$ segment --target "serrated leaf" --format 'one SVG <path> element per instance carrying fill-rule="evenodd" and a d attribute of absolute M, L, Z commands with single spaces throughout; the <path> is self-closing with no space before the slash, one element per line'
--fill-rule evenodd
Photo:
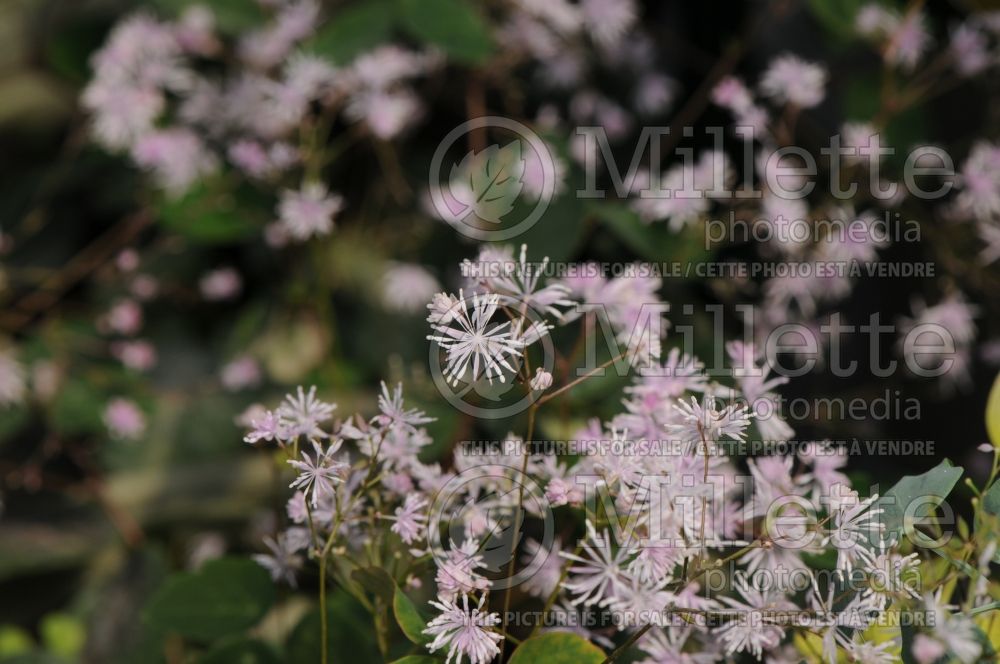
<path fill-rule="evenodd" d="M 393 22 L 393 7 L 389 0 L 366 0 L 337 13 L 325 27 L 321 29 L 309 43 L 306 48 L 316 54 L 328 58 L 338 64 L 345 64 L 364 52 L 373 49 L 391 37 Z"/>
<path fill-rule="evenodd" d="M 898 539 L 904 526 L 904 517 L 910 505 L 919 501 L 921 507 L 911 511 L 911 517 L 924 518 L 931 516 L 935 506 L 940 505 L 953 489 L 963 472 L 961 468 L 953 466 L 948 460 L 944 460 L 939 465 L 923 474 L 903 477 L 900 481 L 879 498 L 875 506 L 883 509 L 879 519 L 885 527 L 883 536 L 887 541 L 894 537 Z"/>
<path fill-rule="evenodd" d="M 393 601 L 393 612 L 397 622 L 405 636 L 412 642 L 419 645 L 423 645 L 432 640 L 422 632 L 426 627 L 426 622 L 417 609 L 415 605 L 405 593 L 397 587 L 394 592 Z"/>
<path fill-rule="evenodd" d="M 515 649 L 508 664 L 600 664 L 604 661 L 606 656 L 602 650 L 579 635 L 566 632 L 550 632 L 526 640 Z"/>
<path fill-rule="evenodd" d="M 152 626 L 196 640 L 208 641 L 242 631 L 256 624 L 273 604 L 275 597 L 274 585 L 266 571 L 251 560 L 238 558 L 223 558 L 207 563 L 201 571 L 175 574 L 167 579 L 146 605 L 145 618 Z"/>
<path fill-rule="evenodd" d="M 488 59 L 494 50 L 494 44 L 487 24 L 470 3 L 462 0 L 398 0 L 397 5 L 402 27 L 415 38 L 439 48 L 452 59 L 467 64 L 479 64 Z"/>
<path fill-rule="evenodd" d="M 495 224 L 501 224 L 503 216 L 510 213 L 523 187 L 523 177 L 525 166 L 520 139 L 515 139 L 501 149 L 496 143 L 478 153 L 473 150 L 466 154 L 459 164 L 452 166 L 451 181 L 457 185 L 451 188 L 451 194 L 483 220 Z"/>

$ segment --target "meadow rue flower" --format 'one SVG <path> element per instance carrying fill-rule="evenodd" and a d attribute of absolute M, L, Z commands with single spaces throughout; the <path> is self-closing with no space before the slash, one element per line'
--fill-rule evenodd
<path fill-rule="evenodd" d="M 859 34 L 866 36 L 885 36 L 897 29 L 900 20 L 898 14 L 882 4 L 875 2 L 870 2 L 860 7 L 855 17 L 855 27 Z"/>
<path fill-rule="evenodd" d="M 871 541 L 877 536 L 881 537 L 882 525 L 877 519 L 883 510 L 879 507 L 873 507 L 878 499 L 878 493 L 862 501 L 857 492 L 849 489 L 848 485 L 838 484 L 833 487 L 830 498 L 831 503 L 830 508 L 833 518 L 832 526 L 829 530 L 828 542 L 837 551 L 837 568 L 849 574 L 853 571 L 854 564 L 867 557 Z"/>
<path fill-rule="evenodd" d="M 278 208 L 279 222 L 290 238 L 300 241 L 329 234 L 333 228 L 334 218 L 344 207 L 343 197 L 335 194 L 330 194 L 325 186 L 316 182 L 306 182 L 299 191 L 284 190 Z"/>
<path fill-rule="evenodd" d="M 475 261 L 463 260 L 461 267 L 472 288 L 479 288 L 495 293 L 511 297 L 514 301 L 510 306 L 517 308 L 528 307 L 531 311 L 562 319 L 564 313 L 559 310 L 573 306 L 574 302 L 567 297 L 569 290 L 566 286 L 558 282 L 541 285 L 541 281 L 545 274 L 550 260 L 546 256 L 538 264 L 527 261 L 527 244 L 522 244 L 516 261 L 511 247 L 483 247 Z"/>
<path fill-rule="evenodd" d="M 184 193 L 197 181 L 215 172 L 218 168 L 218 161 L 215 155 L 208 150 L 199 136 L 188 128 L 169 128 L 150 132 L 138 138 L 132 147 L 131 154 L 132 158 L 137 165 L 150 171 L 154 178 L 167 193 L 176 197 Z"/>
<path fill-rule="evenodd" d="M 827 73 L 822 66 L 808 62 L 792 54 L 785 54 L 774 58 L 760 81 L 761 92 L 779 103 L 788 103 L 803 108 L 810 108 L 818 105 L 824 99 Z"/>
<path fill-rule="evenodd" d="M 639 80 L 634 96 L 635 105 L 639 112 L 648 115 L 653 115 L 664 112 L 674 100 L 676 92 L 676 83 L 666 75 L 652 74 L 646 74 Z"/>
<path fill-rule="evenodd" d="M 378 425 L 388 428 L 401 428 L 412 433 L 421 425 L 434 421 L 434 418 L 427 417 L 424 412 L 418 409 L 408 409 L 404 408 L 401 383 L 397 384 L 391 394 L 386 383 L 381 381 L 381 392 L 378 398 L 378 402 L 380 413 L 374 420 Z"/>
<path fill-rule="evenodd" d="M 743 112 L 753 104 L 753 95 L 741 79 L 733 76 L 726 76 L 719 81 L 712 90 L 711 98 L 714 103 L 735 113 Z"/>
<path fill-rule="evenodd" d="M 474 539 L 466 539 L 461 546 L 449 549 L 443 560 L 437 560 L 438 567 L 435 579 L 438 587 L 438 595 L 440 600 L 453 599 L 459 594 L 466 594 L 476 591 L 483 591 L 489 588 L 491 582 L 477 571 L 485 566 L 484 558 L 481 554 L 479 542 Z"/>
<path fill-rule="evenodd" d="M 436 341 L 446 353 L 445 377 L 454 386 L 462 379 L 474 381 L 484 376 L 491 384 L 495 378 L 501 383 L 506 382 L 505 370 L 514 374 L 515 370 L 510 361 L 521 356 L 526 342 L 516 337 L 511 321 L 496 323 L 491 321 L 501 306 L 500 296 L 496 294 L 475 294 L 468 301 L 460 289 L 456 304 L 449 311 L 451 318 L 448 322 L 432 323 L 433 335 L 427 335 L 428 340 Z"/>
<path fill-rule="evenodd" d="M 537 564 L 538 557 L 542 557 L 543 562 L 538 566 L 536 570 L 524 583 L 525 592 L 543 599 L 548 598 L 557 587 L 562 579 L 562 573 L 563 559 L 560 555 L 561 543 L 555 539 L 547 549 L 538 541 L 529 537 L 525 541 L 524 552 L 522 562 L 525 566 Z"/>
<path fill-rule="evenodd" d="M 113 437 L 126 440 L 136 440 L 142 437 L 146 429 L 146 418 L 140 408 L 131 400 L 119 396 L 110 400 L 104 410 L 102 418 L 109 432 Z"/>
<path fill-rule="evenodd" d="M 740 598 L 724 597 L 720 600 L 729 608 L 730 620 L 714 631 L 723 643 L 728 654 L 746 652 L 760 659 L 764 650 L 771 649 L 780 642 L 784 634 L 783 628 L 768 621 L 766 617 L 769 613 L 792 607 L 791 603 L 784 599 L 781 595 L 755 588 L 747 580 L 746 575 L 738 575 L 733 582 Z"/>
<path fill-rule="evenodd" d="M 919 664 L 933 664 L 943 657 L 947 651 L 947 646 L 936 639 L 926 634 L 920 633 L 914 636 L 911 653 L 915 660 Z"/>
<path fill-rule="evenodd" d="M 276 412 L 281 425 L 287 430 L 290 437 L 303 436 L 310 438 L 325 438 L 329 435 L 318 426 L 331 418 L 333 411 L 337 408 L 336 404 L 328 403 L 322 401 L 316 397 L 317 388 L 312 385 L 307 393 L 299 385 L 295 395 L 286 395 L 284 402 L 279 406 Z"/>
<path fill-rule="evenodd" d="M 582 605 L 586 606 L 606 603 L 610 598 L 615 597 L 619 587 L 625 580 L 624 567 L 633 552 L 623 546 L 614 552 L 607 530 L 599 536 L 589 520 L 586 525 L 587 531 L 587 543 L 581 550 L 582 555 L 563 551 L 559 554 L 570 562 L 567 579 L 563 585 L 575 597 L 571 602 L 572 606 Z"/>
<path fill-rule="evenodd" d="M 293 588 L 297 587 L 296 575 L 303 565 L 304 559 L 298 552 L 303 548 L 300 541 L 286 533 L 279 533 L 275 538 L 265 538 L 264 543 L 269 553 L 251 555 L 252 559 L 267 570 L 274 581 L 283 581 Z"/>
<path fill-rule="evenodd" d="M 347 464 L 337 460 L 335 456 L 341 447 L 342 441 L 334 440 L 324 449 L 317 441 L 312 441 L 313 454 L 311 455 L 306 451 L 302 451 L 300 460 L 289 459 L 288 463 L 298 472 L 298 477 L 288 486 L 302 491 L 308 497 L 313 508 L 317 508 L 321 499 L 335 494 L 335 484 L 343 482 L 343 476 L 348 468 Z"/>
<path fill-rule="evenodd" d="M 419 265 L 407 263 L 391 263 L 383 273 L 381 290 L 382 302 L 388 310 L 406 313 L 418 313 L 440 288 L 438 281 L 427 269 Z"/>
<path fill-rule="evenodd" d="M 991 218 L 1000 213 L 1000 146 L 986 141 L 977 141 L 962 165 L 956 183 L 960 193 L 957 197 L 956 203 L 960 211 L 974 218 Z"/>
<path fill-rule="evenodd" d="M 263 441 L 267 442 L 274 441 L 281 443 L 295 437 L 290 435 L 288 430 L 282 424 L 277 414 L 273 411 L 266 410 L 261 413 L 253 413 L 250 420 L 251 431 L 244 436 L 245 443 L 254 444 Z"/>
<path fill-rule="evenodd" d="M 99 322 L 101 326 L 112 332 L 128 336 L 134 335 L 141 329 L 143 322 L 142 308 L 132 299 L 121 299 L 116 301 Z"/>
<path fill-rule="evenodd" d="M 705 215 L 711 207 L 713 193 L 722 194 L 731 176 L 731 169 L 726 155 L 720 151 L 709 150 L 702 153 L 696 163 L 687 162 L 673 166 L 663 176 L 658 189 L 664 193 L 632 200 L 632 206 L 645 222 L 666 221 L 671 230 L 677 232 Z"/>
<path fill-rule="evenodd" d="M 929 48 L 931 41 L 931 37 L 926 27 L 924 15 L 919 11 L 907 11 L 891 34 L 889 44 L 885 51 L 885 57 L 887 61 L 907 71 L 913 71 L 920 59 Z"/>
<path fill-rule="evenodd" d="M 236 269 L 229 267 L 223 267 L 211 271 L 203 275 L 199 282 L 199 289 L 205 301 L 222 301 L 234 299 L 239 295 L 242 289 L 242 278 Z"/>
<path fill-rule="evenodd" d="M 923 596 L 924 604 L 929 616 L 928 624 L 933 628 L 933 637 L 959 662 L 966 664 L 971 664 L 978 661 L 982 650 L 982 645 L 977 635 L 978 629 L 976 625 L 968 616 L 950 612 L 958 607 L 944 605 L 941 600 L 941 590 L 939 589 L 934 593 L 928 593 Z"/>
<path fill-rule="evenodd" d="M 974 76 L 994 64 L 995 60 L 989 52 L 989 42 L 985 33 L 976 26 L 966 22 L 956 26 L 951 30 L 950 37 L 949 50 L 958 72 L 964 76 Z"/>
<path fill-rule="evenodd" d="M 903 556 L 894 550 L 895 541 L 880 538 L 878 546 L 871 549 L 863 548 L 857 549 L 868 584 L 862 593 L 862 598 L 868 599 L 877 610 L 884 610 L 895 599 L 908 597 L 919 598 L 918 588 L 913 587 L 919 578 L 916 574 L 918 563 L 918 553 L 913 553 Z"/>
<path fill-rule="evenodd" d="M 637 19 L 638 13 L 634 0 L 582 0 L 580 7 L 584 24 L 586 28 L 600 46 L 610 49 L 617 45 Z"/>
<path fill-rule="evenodd" d="M 220 372 L 220 381 L 226 390 L 234 392 L 257 387 L 262 381 L 261 369 L 257 361 L 252 356 L 244 355 L 232 360 L 223 366 Z"/>
<path fill-rule="evenodd" d="M 113 150 L 127 149 L 137 140 L 150 132 L 166 105 L 165 91 L 177 92 L 186 89 L 194 78 L 183 56 L 182 48 L 173 30 L 145 13 L 139 13 L 131 16 L 115 26 L 107 42 L 91 59 L 94 77 L 82 94 L 83 105 L 91 112 L 95 138 L 104 146 Z"/>
<path fill-rule="evenodd" d="M 150 342 L 143 340 L 129 340 L 112 343 L 110 347 L 111 354 L 119 360 L 125 367 L 139 371 L 146 371 L 152 368 L 157 363 L 157 350 Z"/>
<path fill-rule="evenodd" d="M 548 389 L 552 385 L 553 381 L 552 374 L 539 366 L 536 370 L 535 376 L 531 379 L 530 386 L 532 390 L 541 392 Z"/>
<path fill-rule="evenodd" d="M 9 349 L 0 349 L 0 405 L 5 407 L 19 404 L 23 401 L 26 391 L 26 378 L 23 366 L 18 362 L 13 351 Z"/>
<path fill-rule="evenodd" d="M 498 644 L 504 637 L 491 629 L 500 624 L 500 618 L 498 614 L 483 611 L 487 594 L 482 594 L 477 605 L 470 608 L 468 594 L 461 594 L 461 607 L 456 601 L 447 599 L 431 600 L 430 604 L 442 612 L 429 622 L 423 632 L 435 638 L 426 646 L 430 652 L 435 652 L 443 648 L 447 648 L 446 664 L 461 664 L 467 658 L 470 664 L 488 664 L 501 653 Z"/>
<path fill-rule="evenodd" d="M 395 509 L 395 521 L 391 527 L 392 532 L 398 534 L 405 544 L 411 544 L 415 541 L 424 537 L 427 524 L 427 516 L 424 511 L 428 504 L 426 499 L 420 494 L 408 494 L 403 505 Z"/>
<path fill-rule="evenodd" d="M 675 406 L 681 421 L 667 426 L 667 430 L 679 440 L 688 443 L 705 443 L 710 444 L 726 438 L 741 441 L 745 439 L 751 416 L 745 405 L 731 404 L 719 409 L 717 397 L 706 395 L 700 401 L 692 396 L 689 400 L 677 399 Z"/>

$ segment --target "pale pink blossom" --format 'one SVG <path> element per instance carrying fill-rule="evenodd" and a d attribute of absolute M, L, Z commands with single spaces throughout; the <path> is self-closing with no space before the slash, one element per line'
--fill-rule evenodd
<path fill-rule="evenodd" d="M 827 76 L 826 70 L 820 65 L 806 61 L 793 54 L 785 54 L 774 58 L 760 81 L 760 87 L 763 94 L 782 104 L 787 103 L 803 108 L 810 108 L 819 104 L 824 99 Z"/>
<path fill-rule="evenodd" d="M 137 440 L 146 432 L 146 418 L 142 411 L 132 400 L 117 397 L 110 400 L 104 410 L 102 418 L 109 432 L 113 437 L 128 440 Z"/>
<path fill-rule="evenodd" d="M 242 278 L 237 270 L 231 267 L 223 267 L 211 271 L 204 274 L 199 281 L 199 289 L 204 299 L 211 302 L 230 300 L 238 297 L 242 289 Z"/>
<path fill-rule="evenodd" d="M 314 182 L 307 182 L 299 191 L 285 190 L 278 207 L 279 219 L 282 227 L 292 239 L 300 241 L 329 234 L 333 230 L 334 218 L 342 209 L 344 205 L 343 198 L 337 194 L 330 194 L 324 185 Z"/>

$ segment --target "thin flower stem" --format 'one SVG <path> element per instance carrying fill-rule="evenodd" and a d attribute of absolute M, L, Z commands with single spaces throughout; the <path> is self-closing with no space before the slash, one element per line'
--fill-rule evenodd
<path fill-rule="evenodd" d="M 507 619 L 509 611 L 511 588 L 509 581 L 513 577 L 516 560 L 516 552 L 520 534 L 521 521 L 523 516 L 524 481 L 520 481 L 519 485 L 518 500 L 515 515 L 511 543 L 511 558 L 508 565 L 507 576 L 508 585 L 505 590 L 503 607 L 502 628 L 505 633 L 507 629 Z M 525 438 L 521 472 L 522 478 L 527 475 L 527 468 L 530 455 L 529 450 L 534 433 L 535 418 L 539 403 L 529 406 L 527 430 Z M 502 662 L 506 641 L 501 641 L 500 659 Z"/>
<path fill-rule="evenodd" d="M 606 362 L 580 377 L 552 392 L 544 396 L 537 401 L 535 405 L 540 406 L 574 387 L 585 380 L 594 376 L 612 364 L 624 358 L 625 354 L 620 354 L 615 357 L 606 361 Z"/>

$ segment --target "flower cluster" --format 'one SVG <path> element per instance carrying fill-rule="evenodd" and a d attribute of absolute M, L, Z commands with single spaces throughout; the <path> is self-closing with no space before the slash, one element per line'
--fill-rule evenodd
<path fill-rule="evenodd" d="M 846 458 L 828 441 L 801 445 L 795 454 L 740 459 L 729 451 L 760 435 L 788 441 L 794 433 L 785 421 L 755 422 L 746 401 L 771 398 L 787 379 L 772 376 L 766 357 L 744 342 L 728 344 L 732 380 L 721 384 L 698 359 L 675 349 L 633 367 L 634 379 L 625 389 L 622 412 L 605 423 L 595 420 L 571 436 L 583 453 L 559 457 L 534 448 L 533 424 L 523 438 L 511 433 L 494 448 L 456 448 L 451 458 L 430 464 L 420 458 L 432 441 L 424 427 L 433 419 L 405 403 L 401 386 L 382 385 L 377 414 L 330 423 L 335 406 L 301 387 L 273 411 L 260 411 L 245 441 L 278 443 L 295 474 L 287 507 L 289 527 L 264 542 L 269 552 L 254 557 L 277 579 L 293 584 L 307 554 L 342 584 L 351 584 L 351 563 L 333 563 L 327 556 L 335 548 L 341 561 L 375 555 L 402 588 L 422 588 L 421 564 L 433 560 L 433 616 L 424 628 L 429 652 L 447 651 L 447 661 L 485 664 L 498 658 L 508 635 L 497 584 L 511 579 L 499 571 L 525 573 L 523 590 L 570 615 L 609 614 L 650 662 L 669 660 L 724 661 L 740 653 L 785 662 L 794 633 L 813 638 L 825 661 L 893 662 L 899 643 L 877 638 L 873 629 L 893 607 L 923 602 L 940 616 L 915 646 L 915 653 L 949 653 L 968 663 L 981 653 L 969 620 L 929 594 L 918 553 L 883 521 L 885 509 L 877 494 L 861 497 L 843 471 Z M 632 309 L 657 286 L 626 288 L 612 280 L 573 283 L 543 280 L 544 265 L 527 261 L 527 248 L 487 248 L 462 265 L 467 279 L 457 295 L 438 293 L 427 306 L 448 382 L 509 381 L 533 397 L 532 412 L 581 381 L 560 384 L 547 369 L 528 374 L 531 351 L 555 326 L 583 322 L 577 312 L 592 296 L 612 311 Z M 582 540 L 530 540 L 503 555 L 504 533 L 517 537 L 524 523 L 572 515 L 586 523 Z M 572 631 L 609 648 L 615 633 L 580 622 Z M 544 487 L 543 496 L 525 496 L 525 481 Z M 975 591 L 978 603 L 985 602 L 985 586 Z M 669 342 L 663 326 L 656 347 Z M 610 316 L 616 326 L 634 318 Z"/>

